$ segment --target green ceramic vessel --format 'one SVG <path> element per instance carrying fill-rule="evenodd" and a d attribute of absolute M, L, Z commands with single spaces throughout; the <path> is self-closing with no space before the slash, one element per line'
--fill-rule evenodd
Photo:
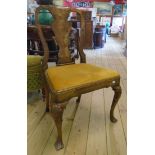
<path fill-rule="evenodd" d="M 45 9 L 43 9 L 42 11 L 41 9 L 39 16 L 39 20 L 40 24 L 45 25 L 50 25 L 53 21 L 54 20 L 52 14 L 51 16 L 51 12 L 50 14 L 49 11 Z"/>

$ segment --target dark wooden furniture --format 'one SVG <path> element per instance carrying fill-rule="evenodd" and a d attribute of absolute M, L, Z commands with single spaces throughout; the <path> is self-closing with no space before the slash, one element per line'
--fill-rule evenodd
<path fill-rule="evenodd" d="M 93 38 L 94 36 L 94 49 L 99 48 L 103 48 L 104 46 L 104 42 L 102 38 L 103 38 L 103 32 L 99 31 L 95 31 L 94 34 Z"/>
<path fill-rule="evenodd" d="M 43 48 L 39 37 L 37 29 L 35 25 L 31 25 L 33 26 L 28 26 L 27 29 L 27 51 L 29 55 L 39 55 L 43 56 L 44 54 Z M 54 34 L 50 26 L 43 26 L 43 32 L 46 38 L 47 43 L 49 48 L 49 57 L 48 61 L 51 62 L 57 62 L 58 58 L 58 54 L 59 48 L 57 44 L 55 39 Z"/>
<path fill-rule="evenodd" d="M 84 12 L 85 28 L 83 34 L 84 38 L 83 42 L 84 41 L 83 47 L 86 48 L 93 48 L 93 21 L 91 20 L 92 14 L 92 12 L 90 11 L 84 11 Z M 80 20 L 78 14 L 77 17 L 75 17 L 69 21 L 71 22 L 73 27 L 79 30 L 80 30 L 81 26 Z"/>
<path fill-rule="evenodd" d="M 53 0 L 36 0 L 37 4 L 42 5 L 52 5 L 53 4 Z"/>
<path fill-rule="evenodd" d="M 43 48 L 38 34 L 37 27 L 34 25 L 32 25 L 27 27 L 27 51 L 29 55 L 39 55 L 43 56 L 44 54 Z M 48 45 L 49 51 L 49 55 L 48 62 L 58 62 L 58 57 L 59 47 L 56 41 L 55 36 L 53 32 L 53 31 L 50 26 L 42 26 L 44 35 L 45 35 L 46 41 Z M 75 58 L 79 58 L 78 49 L 78 38 L 79 36 L 77 30 L 72 28 L 70 32 L 70 42 L 69 47 L 72 57 L 72 61 L 75 61 Z"/>
<path fill-rule="evenodd" d="M 40 39 L 43 45 L 44 53 L 45 51 L 43 64 L 47 64 L 48 57 L 49 51 L 45 36 L 42 28 L 38 21 L 38 14 L 41 9 L 46 9 L 50 11 L 55 18 L 55 21 L 51 25 L 53 31 L 55 35 L 55 38 L 59 46 L 58 62 L 58 66 L 50 67 L 47 66 L 44 68 L 45 72 L 46 86 L 49 92 L 46 96 L 46 110 L 48 111 L 50 110 L 54 120 L 57 128 L 58 136 L 54 147 L 58 150 L 64 147 L 62 139 L 62 122 L 63 112 L 69 100 L 73 97 L 78 97 L 77 102 L 78 105 L 80 101 L 81 95 L 98 89 L 110 87 L 114 90 L 114 96 L 111 107 L 110 112 L 110 121 L 115 122 L 118 120 L 114 116 L 114 110 L 117 103 L 121 95 L 120 78 L 119 73 L 113 70 L 100 67 L 86 63 L 86 58 L 85 54 L 83 50 L 84 40 L 84 32 L 85 27 L 84 12 L 85 11 L 71 8 L 59 8 L 52 6 L 41 6 L 36 9 L 36 24 L 39 34 Z M 68 16 L 71 11 L 77 12 L 81 18 L 81 26 L 79 42 L 79 46 L 80 64 L 74 64 L 72 61 L 69 48 L 69 36 L 71 25 L 67 20 Z M 50 104 L 49 101 L 49 93 L 50 95 Z"/>
<path fill-rule="evenodd" d="M 84 41 L 83 48 L 93 48 L 93 25 L 92 16 L 92 12 L 90 11 L 86 11 L 84 12 L 85 24 L 85 28 Z"/>
<path fill-rule="evenodd" d="M 99 48 L 103 48 L 104 47 L 104 43 L 106 43 L 106 30 L 105 26 L 103 26 L 97 25 L 95 29 L 94 36 L 93 34 L 94 45 L 94 49 Z"/>
<path fill-rule="evenodd" d="M 89 20 L 91 21 L 88 20 L 86 21 L 85 22 L 85 31 L 84 42 L 84 46 L 82 47 L 87 48 L 93 48 L 93 21 Z"/>
<path fill-rule="evenodd" d="M 85 20 L 85 29 L 83 33 L 84 37 L 84 41 L 83 39 L 84 42 L 83 47 L 86 48 L 93 48 L 93 21 L 89 20 L 91 21 L 87 20 Z M 81 24 L 79 20 L 71 20 L 73 21 L 69 21 L 72 23 L 73 27 L 80 31 L 81 27 Z"/>

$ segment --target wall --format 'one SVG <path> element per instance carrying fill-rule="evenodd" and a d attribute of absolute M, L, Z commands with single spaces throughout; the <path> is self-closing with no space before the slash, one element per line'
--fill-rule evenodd
<path fill-rule="evenodd" d="M 35 0 L 27 0 L 27 4 L 29 4 L 33 2 Z"/>
<path fill-rule="evenodd" d="M 53 3 L 54 5 L 63 6 L 63 0 L 53 0 Z"/>

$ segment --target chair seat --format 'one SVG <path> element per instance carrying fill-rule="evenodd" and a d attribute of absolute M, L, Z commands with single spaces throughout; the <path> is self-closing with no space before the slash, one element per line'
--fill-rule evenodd
<path fill-rule="evenodd" d="M 90 85 L 94 83 L 107 81 L 108 80 L 113 80 L 120 77 L 120 76 L 117 72 L 112 70 L 99 67 L 89 64 L 81 63 L 83 64 L 76 64 L 61 66 L 55 67 L 51 67 L 47 69 L 46 74 L 48 80 L 50 85 L 55 91 L 60 92 L 58 91 L 68 90 L 76 88 L 87 85 Z"/>

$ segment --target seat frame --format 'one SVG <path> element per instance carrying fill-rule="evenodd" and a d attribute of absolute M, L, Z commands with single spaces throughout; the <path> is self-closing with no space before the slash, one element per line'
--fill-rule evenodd
<path fill-rule="evenodd" d="M 41 26 L 38 21 L 38 15 L 40 10 L 42 9 L 46 9 L 51 13 L 54 18 L 54 22 L 51 25 L 53 31 L 55 35 L 55 37 L 60 49 L 59 48 L 58 61 L 58 65 L 66 65 L 73 64 L 68 47 L 69 43 L 69 33 L 71 29 L 71 25 L 67 20 L 68 17 L 70 12 L 76 12 L 80 15 L 81 19 L 81 32 L 79 42 L 79 47 L 80 63 L 86 63 L 86 57 L 83 51 L 83 41 L 85 28 L 85 11 L 72 8 L 58 8 L 54 6 L 51 6 L 41 5 L 36 9 L 35 16 L 35 21 L 44 51 L 44 59 L 43 63 L 45 75 L 46 85 L 46 112 L 51 111 L 53 119 L 54 119 L 57 129 L 58 134 L 57 139 L 55 143 L 55 146 L 56 150 L 60 150 L 64 147 L 62 139 L 62 122 L 63 112 L 67 104 L 69 99 L 73 97 L 78 97 L 76 101 L 77 104 L 79 104 L 81 97 L 81 95 L 98 89 L 110 87 L 114 90 L 114 95 L 110 111 L 110 120 L 115 123 L 117 120 L 114 116 L 114 111 L 116 104 L 117 104 L 122 92 L 120 85 L 120 76 L 104 81 L 97 81 L 97 82 L 81 86 L 80 87 L 66 90 L 58 91 L 54 90 L 50 84 L 47 73 L 46 71 L 48 67 L 47 62 L 48 64 L 49 51 L 45 38 L 42 31 Z M 51 97 L 49 98 L 49 93 Z"/>

